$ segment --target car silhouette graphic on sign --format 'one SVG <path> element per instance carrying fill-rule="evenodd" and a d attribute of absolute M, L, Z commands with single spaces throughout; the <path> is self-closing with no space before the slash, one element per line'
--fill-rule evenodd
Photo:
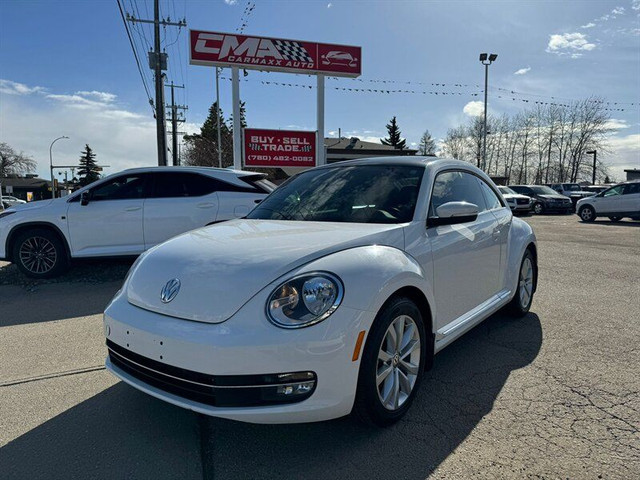
<path fill-rule="evenodd" d="M 350 67 L 356 67 L 358 59 L 353 57 L 350 53 L 339 51 L 331 51 L 326 54 L 321 56 L 321 60 L 323 65 L 346 65 Z"/>

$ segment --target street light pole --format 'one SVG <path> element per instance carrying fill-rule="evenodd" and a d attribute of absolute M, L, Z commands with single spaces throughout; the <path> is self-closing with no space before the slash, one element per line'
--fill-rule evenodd
<path fill-rule="evenodd" d="M 593 161 L 592 180 L 592 184 L 595 185 L 596 181 L 596 165 L 597 155 L 597 151 L 596 149 L 589 151 L 585 153 L 593 155 Z"/>
<path fill-rule="evenodd" d="M 53 146 L 58 140 L 63 139 L 68 139 L 70 138 L 66 136 L 62 136 L 57 138 L 50 144 L 50 173 L 51 181 L 52 199 L 55 199 L 55 186 L 53 169 L 52 154 L 52 148 Z"/>
<path fill-rule="evenodd" d="M 480 62 L 485 66 L 485 75 L 484 98 L 484 110 L 483 133 L 483 146 L 482 167 L 483 171 L 486 167 L 486 155 L 487 133 L 487 110 L 488 88 L 488 68 L 497 58 L 497 54 L 493 54 L 481 53 L 479 57 Z"/>

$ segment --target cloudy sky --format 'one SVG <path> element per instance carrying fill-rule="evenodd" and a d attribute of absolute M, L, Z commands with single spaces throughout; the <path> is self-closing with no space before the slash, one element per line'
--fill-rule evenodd
<path fill-rule="evenodd" d="M 613 133 L 610 139 L 611 152 L 604 157 L 617 179 L 623 179 L 623 168 L 640 167 L 640 0 L 600 1 L 428 1 L 257 1 L 249 13 L 252 2 L 244 0 L 160 0 L 162 17 L 186 18 L 189 28 L 233 33 L 244 24 L 245 33 L 363 46 L 363 76 L 359 79 L 326 80 L 326 135 L 356 136 L 373 141 L 386 135 L 385 125 L 394 114 L 409 144 L 415 144 L 426 128 L 438 139 L 450 128 L 482 112 L 483 68 L 478 61 L 479 52 L 494 52 L 500 56 L 490 69 L 489 113 L 514 113 L 539 101 L 581 99 L 595 94 L 610 102 Z M 56 164 L 76 164 L 82 147 L 88 142 L 109 174 L 127 167 L 157 164 L 153 115 L 122 21 L 116 0 L 66 2 L 2 0 L 0 4 L 0 139 L 38 160 L 38 173 L 48 177 L 48 147 L 53 139 L 64 134 L 72 137 L 54 145 Z M 241 85 L 241 99 L 246 101 L 248 124 L 255 127 L 315 129 L 315 103 L 314 78 L 304 75 L 250 72 Z M 185 131 L 197 131 L 215 97 L 214 72 L 211 68 L 188 65 L 187 31 L 167 26 L 161 34 L 170 57 L 169 80 L 187 87 L 176 92 L 179 104 L 187 105 Z M 136 24 L 132 31 L 147 86 L 153 96 L 153 85 L 145 54 L 152 40 L 151 25 Z M 152 14 L 153 0 L 121 0 L 125 12 L 144 18 Z M 221 80 L 221 104 L 226 114 L 231 111 L 230 81 Z M 410 90 L 417 93 L 386 93 L 386 90 Z"/>

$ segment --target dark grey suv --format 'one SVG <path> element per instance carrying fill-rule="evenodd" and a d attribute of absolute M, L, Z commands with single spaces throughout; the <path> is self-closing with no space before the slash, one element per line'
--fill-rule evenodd
<path fill-rule="evenodd" d="M 556 212 L 570 214 L 573 212 L 573 203 L 569 197 L 559 194 L 548 186 L 534 185 L 509 185 L 510 188 L 520 194 L 526 195 L 534 199 L 533 212 L 537 214 Z"/>

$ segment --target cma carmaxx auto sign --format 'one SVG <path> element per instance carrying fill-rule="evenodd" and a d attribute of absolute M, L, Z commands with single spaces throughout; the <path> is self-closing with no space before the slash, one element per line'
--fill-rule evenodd
<path fill-rule="evenodd" d="M 236 66 L 246 69 L 251 69 L 300 73 L 321 73 L 335 76 L 358 77 L 361 73 L 361 47 L 261 37 L 224 33 L 190 30 L 190 64 L 213 66 Z"/>

